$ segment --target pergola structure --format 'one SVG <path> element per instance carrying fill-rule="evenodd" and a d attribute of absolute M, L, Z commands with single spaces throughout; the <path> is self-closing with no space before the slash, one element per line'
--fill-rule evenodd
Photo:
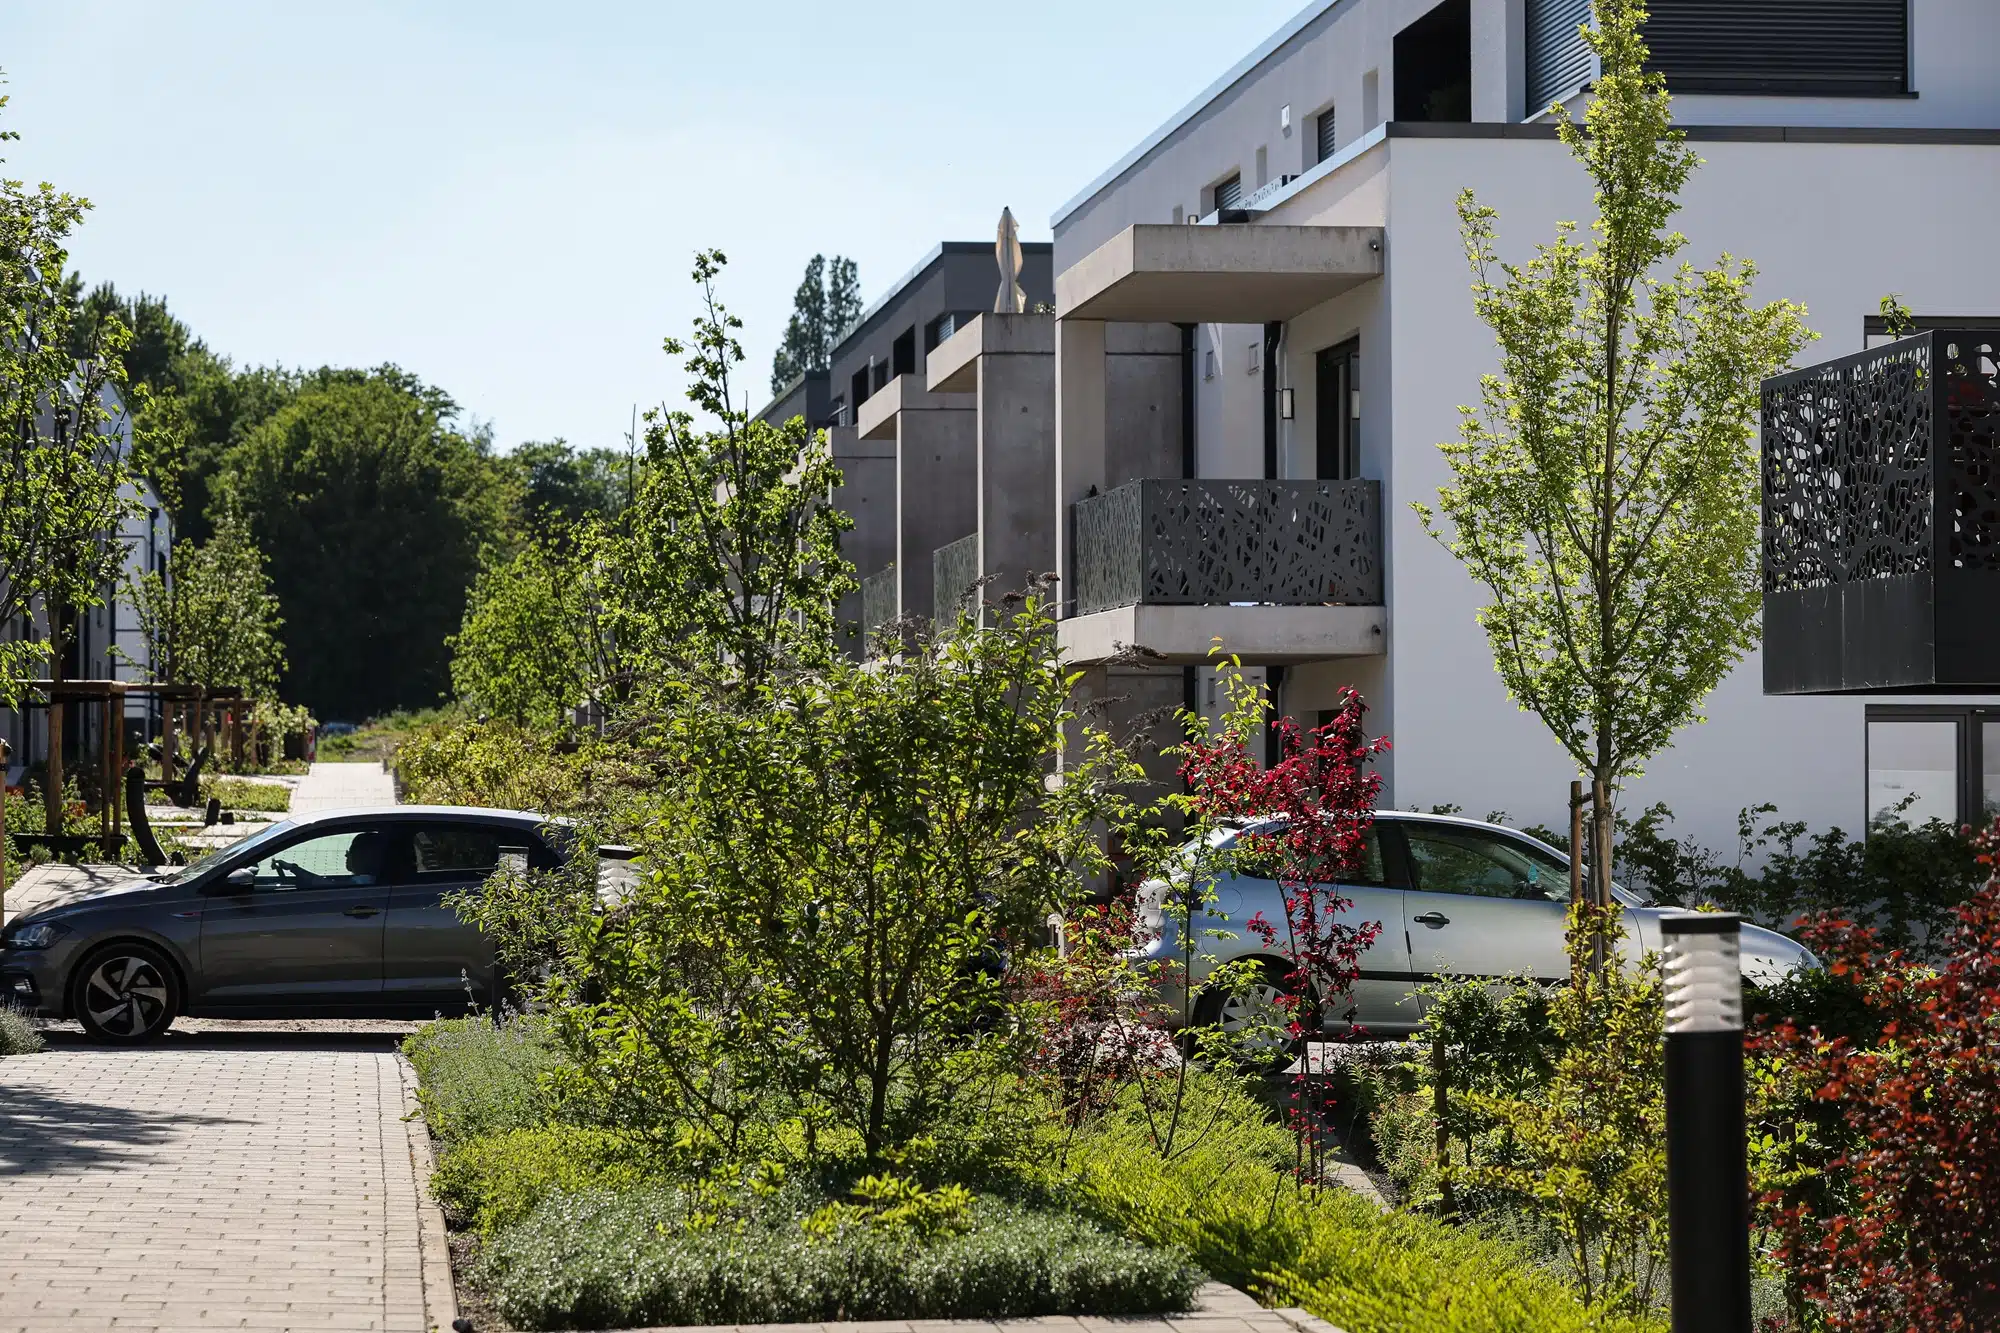
<path fill-rule="evenodd" d="M 157 699 L 163 704 L 159 780 L 145 784 L 169 793 L 179 805 L 192 805 L 197 797 L 179 790 L 187 774 L 178 774 L 177 723 L 195 737 L 198 766 L 204 743 L 211 753 L 225 728 L 231 753 L 240 760 L 242 750 L 244 690 L 237 686 L 207 687 L 198 685 L 132 682 L 102 679 L 26 681 L 26 706 L 48 708 L 50 745 L 60 745 L 64 711 L 71 706 L 96 706 L 100 711 L 100 789 L 104 819 L 98 838 L 43 835 L 57 852 L 79 852 L 96 840 L 106 856 L 115 856 L 125 841 L 117 795 L 126 763 L 123 720 L 125 699 L 136 696 Z M 131 817 L 136 825 L 143 820 L 143 803 Z"/>

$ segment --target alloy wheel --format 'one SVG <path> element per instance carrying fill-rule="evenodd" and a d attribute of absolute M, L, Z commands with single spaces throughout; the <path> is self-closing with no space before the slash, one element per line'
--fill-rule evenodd
<path fill-rule="evenodd" d="M 114 1039 L 129 1040 L 141 1039 L 165 1027 L 172 1017 L 168 981 L 155 961 L 139 954 L 114 953 L 100 960 L 89 972 L 80 993 L 82 1016 L 90 1027 Z"/>

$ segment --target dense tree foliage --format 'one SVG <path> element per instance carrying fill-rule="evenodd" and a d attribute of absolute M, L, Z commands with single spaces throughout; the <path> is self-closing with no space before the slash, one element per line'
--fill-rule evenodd
<path fill-rule="evenodd" d="M 829 261 L 818 253 L 809 260 L 794 298 L 794 308 L 773 363 L 770 389 L 775 395 L 804 372 L 828 370 L 831 351 L 861 312 L 857 267 L 852 259 L 836 255 Z"/>
<path fill-rule="evenodd" d="M 155 681 L 241 688 L 255 700 L 273 698 L 286 663 L 281 633 L 283 623 L 261 551 L 241 530 L 224 527 L 205 542 L 176 542 L 166 575 L 148 571 L 133 588 L 134 606 L 148 647 L 150 675 Z"/>
<path fill-rule="evenodd" d="M 291 666 L 284 693 L 324 718 L 362 718 L 392 709 L 434 703 L 449 688 L 448 636 L 460 620 L 484 542 L 509 523 L 511 491 L 485 440 L 452 429 L 456 408 L 448 397 L 390 366 L 371 371 L 322 371 L 302 378 L 292 399 L 229 451 L 218 479 L 218 504 L 268 554 L 272 579 L 289 630 Z"/>
<path fill-rule="evenodd" d="M 589 702 L 612 680 L 612 644 L 598 574 L 601 542 L 597 528 L 588 527 L 536 537 L 509 558 L 492 557 L 469 592 L 463 623 L 451 642 L 451 674 L 457 697 L 476 712 L 522 725 L 555 727 L 571 706 Z"/>

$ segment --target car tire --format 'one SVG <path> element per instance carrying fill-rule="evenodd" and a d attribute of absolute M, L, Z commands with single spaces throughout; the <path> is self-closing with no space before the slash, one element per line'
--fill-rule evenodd
<path fill-rule="evenodd" d="M 89 1039 L 103 1044 L 136 1045 L 156 1040 L 166 1032 L 180 1012 L 182 1000 L 178 975 L 170 960 L 159 949 L 139 942 L 108 945 L 89 954 L 73 974 L 69 1008 Z"/>
<path fill-rule="evenodd" d="M 1200 996 L 1193 1018 L 1197 1028 L 1220 1028 L 1225 1034 L 1246 1027 L 1252 1020 L 1255 1007 L 1273 1005 L 1280 998 L 1298 994 L 1297 984 L 1290 975 L 1292 968 L 1277 959 L 1258 959 L 1254 979 L 1245 993 L 1235 994 L 1211 991 Z M 1248 1071 L 1269 1074 L 1281 1072 L 1296 1059 L 1305 1044 L 1302 1037 L 1262 1042 L 1253 1042 L 1239 1049 L 1237 1063 Z"/>

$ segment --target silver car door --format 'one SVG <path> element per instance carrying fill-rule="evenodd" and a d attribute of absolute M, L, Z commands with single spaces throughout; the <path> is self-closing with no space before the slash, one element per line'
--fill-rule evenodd
<path fill-rule="evenodd" d="M 1374 939 L 1358 959 L 1359 974 L 1348 997 L 1326 994 L 1325 1019 L 1338 1031 L 1356 1025 L 1388 1035 L 1410 1030 L 1420 1019 L 1412 994 L 1411 967 L 1404 925 L 1404 895 L 1401 886 L 1389 882 L 1378 830 L 1372 827 L 1366 832 L 1363 863 L 1340 872 L 1341 883 L 1317 889 L 1321 909 L 1335 896 L 1347 903 L 1334 917 L 1338 925 L 1356 928 L 1374 927 Z M 1268 874 L 1262 876 L 1242 875 L 1227 896 L 1233 901 L 1232 927 L 1240 937 L 1229 954 L 1266 954 L 1288 960 L 1297 958 L 1300 945 L 1294 938 L 1294 927 L 1305 923 L 1288 920 L 1285 889 Z M 1274 941 L 1268 947 L 1250 926 L 1251 918 L 1260 916 L 1270 928 Z M 1249 872 L 1261 867 L 1243 865 L 1238 870 Z"/>
<path fill-rule="evenodd" d="M 1551 860 L 1527 844 L 1498 831 L 1442 821 L 1402 820 L 1412 882 L 1403 902 L 1413 972 L 1441 976 L 1499 977 L 1526 974 L 1545 980 L 1559 980 L 1569 975 L 1564 937 L 1568 900 L 1566 875 Z"/>

